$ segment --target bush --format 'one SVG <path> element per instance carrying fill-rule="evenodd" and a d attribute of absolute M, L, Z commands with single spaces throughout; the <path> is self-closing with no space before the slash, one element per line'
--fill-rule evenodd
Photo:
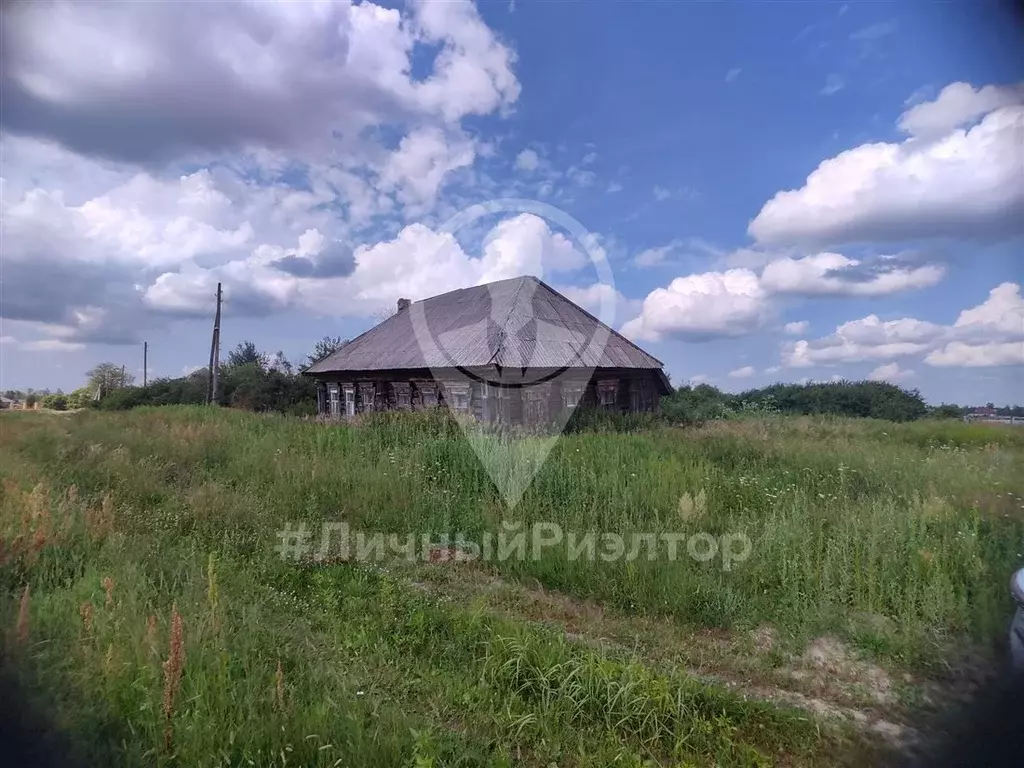
<path fill-rule="evenodd" d="M 68 410 L 68 400 L 67 396 L 61 393 L 45 395 L 42 400 L 42 407 L 53 410 L 60 411 Z"/>

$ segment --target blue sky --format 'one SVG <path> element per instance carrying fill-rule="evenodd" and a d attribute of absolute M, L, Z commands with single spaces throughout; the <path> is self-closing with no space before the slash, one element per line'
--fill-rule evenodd
<path fill-rule="evenodd" d="M 614 325 L 662 360 L 674 382 L 707 381 L 734 390 L 785 380 L 873 377 L 919 388 L 929 401 L 1018 402 L 1024 364 L 1024 156 L 1024 77 L 1013 19 L 974 3 L 517 3 L 313 4 L 111 4 L 60 9 L 45 3 L 5 10 L 5 27 L 17 33 L 5 66 L 0 168 L 4 217 L 0 388 L 76 388 L 90 366 L 106 359 L 140 369 L 142 339 L 150 342 L 150 375 L 176 376 L 206 361 L 214 284 L 225 283 L 224 347 L 246 339 L 298 361 L 323 334 L 354 337 L 399 297 L 421 298 L 464 285 L 532 271 L 594 312 L 615 308 Z M 527 215 L 492 216 L 446 240 L 442 224 L 468 205 L 507 196 L 551 205 L 581 223 L 610 265 L 613 285 L 602 284 L 580 245 L 556 224 Z"/>

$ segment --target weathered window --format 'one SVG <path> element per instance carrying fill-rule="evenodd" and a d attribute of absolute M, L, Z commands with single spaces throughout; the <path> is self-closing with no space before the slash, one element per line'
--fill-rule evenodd
<path fill-rule="evenodd" d="M 618 388 L 618 381 L 613 379 L 599 381 L 597 386 L 598 400 L 601 407 L 607 409 L 614 409 L 616 406 L 616 400 Z"/>
<path fill-rule="evenodd" d="M 563 384 L 562 391 L 563 406 L 566 408 L 574 408 L 578 406 L 582 399 L 583 395 L 583 385 L 579 384 Z"/>
<path fill-rule="evenodd" d="M 328 400 L 328 413 L 333 418 L 337 418 L 340 414 L 339 386 L 335 383 L 327 384 Z"/>
<path fill-rule="evenodd" d="M 405 383 L 397 383 L 393 385 L 395 394 L 396 406 L 402 410 L 407 410 L 411 408 L 411 394 L 410 385 Z"/>
<path fill-rule="evenodd" d="M 445 394 L 450 408 L 457 413 L 465 413 L 469 411 L 470 401 L 470 391 L 468 383 L 467 385 L 447 385 Z"/>
<path fill-rule="evenodd" d="M 345 411 L 346 416 L 354 416 L 356 411 L 355 394 L 354 386 L 344 386 L 343 388 Z"/>
<path fill-rule="evenodd" d="M 359 383 L 359 392 L 361 404 L 361 411 L 365 413 L 373 412 L 375 409 L 375 401 L 376 389 L 374 383 Z"/>
<path fill-rule="evenodd" d="M 438 402 L 437 397 L 437 392 L 435 386 L 431 384 L 424 384 L 419 387 L 421 394 L 423 408 L 432 408 L 436 407 Z"/>

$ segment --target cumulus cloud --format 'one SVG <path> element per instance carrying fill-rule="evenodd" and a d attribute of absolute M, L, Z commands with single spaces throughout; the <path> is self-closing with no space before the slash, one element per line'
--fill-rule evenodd
<path fill-rule="evenodd" d="M 793 321 L 785 324 L 784 329 L 784 333 L 791 335 L 800 335 L 806 332 L 810 325 L 809 321 Z"/>
<path fill-rule="evenodd" d="M 1021 150 L 1021 137 L 1024 132 L 1024 109 L 1019 98 L 999 91 L 997 97 L 989 94 L 964 100 L 946 95 L 909 109 L 900 123 L 913 131 L 962 124 L 986 111 L 982 120 L 968 129 L 954 128 L 929 141 L 915 136 L 900 143 L 865 143 L 822 162 L 799 189 L 778 192 L 749 224 L 748 232 L 761 243 L 823 244 L 939 237 L 991 238 L 1024 232 L 1024 154 Z"/>
<path fill-rule="evenodd" d="M 353 267 L 347 276 L 328 279 L 314 279 L 280 270 L 280 249 L 262 249 L 251 257 L 209 269 L 189 268 L 159 276 L 144 295 L 148 304 L 163 311 L 184 314 L 202 312 L 216 283 L 221 281 L 241 312 L 248 308 L 263 314 L 295 307 L 327 316 L 364 315 L 400 297 L 418 299 L 471 285 L 528 274 L 540 275 L 573 272 L 586 262 L 567 237 L 551 230 L 543 220 L 529 213 L 499 222 L 485 237 L 480 256 L 469 256 L 451 234 L 440 232 L 418 223 L 403 228 L 393 240 L 356 247 L 351 255 Z"/>
<path fill-rule="evenodd" d="M 746 334 L 762 326 L 770 315 L 770 307 L 757 275 L 747 269 L 735 269 L 722 272 L 707 272 L 674 279 L 667 287 L 655 289 L 644 299 L 640 314 L 623 326 L 622 333 L 634 339 L 656 341 L 664 337 L 671 337 L 702 340 L 718 337 L 733 337 Z"/>
<path fill-rule="evenodd" d="M 460 133 L 451 132 L 447 134 L 437 127 L 427 127 L 415 130 L 401 139 L 398 149 L 389 155 L 381 170 L 379 178 L 381 188 L 387 191 L 397 190 L 398 200 L 404 204 L 407 216 L 417 215 L 433 207 L 439 190 L 450 172 L 459 168 L 471 166 L 475 158 L 475 149 L 472 141 Z"/>
<path fill-rule="evenodd" d="M 955 129 L 968 125 L 980 117 L 1000 108 L 1024 104 L 1024 84 L 1001 86 L 989 85 L 976 89 L 968 83 L 958 82 L 946 86 L 934 101 L 917 103 L 902 114 L 898 122 L 899 129 L 911 135 L 924 138 L 940 137 Z"/>
<path fill-rule="evenodd" d="M 443 210 L 447 183 L 469 170 L 490 147 L 462 129 L 463 118 L 505 111 L 519 98 L 512 51 L 484 24 L 472 2 L 411 3 L 401 11 L 365 2 L 191 3 L 175 10 L 164 4 L 70 4 L 45 2 L 3 5 L 2 84 L 4 95 L 0 149 L 4 157 L 0 219 L 4 261 L 2 315 L 67 344 L 135 342 L 147 329 L 165 327 L 170 317 L 208 315 L 216 283 L 222 282 L 233 314 L 260 316 L 290 308 L 347 315 L 369 310 L 362 295 L 373 293 L 372 250 L 401 234 L 407 247 L 417 253 L 416 230 L 402 230 L 403 219 Z M 506 265 L 542 264 L 549 269 L 569 269 L 581 256 L 545 228 L 525 219 L 496 233 L 486 252 L 446 276 L 447 283 L 476 280 L 478 271 L 501 272 Z"/>
<path fill-rule="evenodd" d="M 952 342 L 941 349 L 933 351 L 925 358 L 925 362 L 935 367 L 986 367 L 1012 365 L 1024 365 L 1024 340 L 1015 342 L 996 342 L 977 344 L 969 344 L 962 342 Z"/>
<path fill-rule="evenodd" d="M 779 294 L 820 295 L 877 296 L 934 285 L 941 280 L 945 272 L 942 266 L 933 264 L 914 267 L 902 266 L 898 260 L 891 258 L 878 260 L 869 265 L 836 253 L 826 252 L 798 259 L 790 258 L 778 259 L 767 264 L 761 275 L 762 286 L 769 292 Z"/>
<path fill-rule="evenodd" d="M 909 318 L 887 321 L 872 315 L 840 325 L 833 334 L 816 340 L 800 340 L 783 345 L 783 364 L 790 367 L 805 367 L 826 364 L 878 360 L 894 361 L 899 358 L 922 355 L 926 364 L 942 367 L 983 367 L 1024 363 L 1024 302 L 1018 284 L 1004 283 L 990 291 L 989 297 L 980 305 L 962 311 L 954 323 L 945 325 Z"/>
<path fill-rule="evenodd" d="M 908 265 L 904 258 L 884 257 L 863 261 L 832 253 L 822 253 L 802 258 L 775 258 L 766 263 L 759 275 L 753 268 L 740 267 L 721 272 L 705 272 L 678 278 L 668 286 L 651 292 L 644 301 L 639 316 L 629 321 L 623 330 L 639 339 L 656 340 L 664 336 L 687 338 L 734 337 L 757 331 L 774 312 L 779 298 L 790 296 L 843 296 L 864 297 L 879 296 L 934 285 L 945 273 L 940 265 Z M 643 251 L 632 260 L 636 266 L 649 267 L 664 264 L 682 245 L 678 240 L 667 245 Z M 785 332 L 797 336 L 809 326 L 804 322 L 787 324 Z M 752 251 L 751 264 L 760 264 L 770 255 Z"/>
<path fill-rule="evenodd" d="M 537 169 L 540 163 L 540 159 L 538 153 L 531 149 L 523 149 L 517 156 L 515 162 L 516 168 L 525 171 L 533 171 Z"/>
<path fill-rule="evenodd" d="M 960 313 L 948 334 L 953 340 L 944 346 L 931 352 L 925 359 L 926 363 L 939 367 L 982 367 L 1024 364 L 1024 302 L 1019 284 L 1006 282 L 993 289 L 984 303 Z"/>
<path fill-rule="evenodd" d="M 408 14 L 369 3 L 326 2 L 188 3 L 178 7 L 163 3 L 58 3 L 6 3 L 3 12 L 3 126 L 11 131 L 53 138 L 79 152 L 142 162 L 257 147 L 286 148 L 340 141 L 357 146 L 364 129 L 383 124 L 457 123 L 464 116 L 486 114 L 511 105 L 519 95 L 519 84 L 511 70 L 515 55 L 485 26 L 471 2 L 413 3 Z M 412 58 L 422 47 L 436 47 L 432 70 L 425 78 L 413 78 Z"/>
<path fill-rule="evenodd" d="M 868 374 L 868 379 L 874 381 L 885 381 L 895 383 L 901 382 L 913 377 L 915 374 L 913 370 L 900 368 L 899 363 L 893 362 L 878 366 Z"/>

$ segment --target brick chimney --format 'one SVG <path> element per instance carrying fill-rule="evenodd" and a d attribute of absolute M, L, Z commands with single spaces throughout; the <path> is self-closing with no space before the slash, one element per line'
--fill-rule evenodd
<path fill-rule="evenodd" d="M 398 312 L 400 312 L 405 309 L 406 309 L 410 306 L 411 302 L 409 299 L 403 298 L 399 298 L 397 304 L 397 308 Z"/>

